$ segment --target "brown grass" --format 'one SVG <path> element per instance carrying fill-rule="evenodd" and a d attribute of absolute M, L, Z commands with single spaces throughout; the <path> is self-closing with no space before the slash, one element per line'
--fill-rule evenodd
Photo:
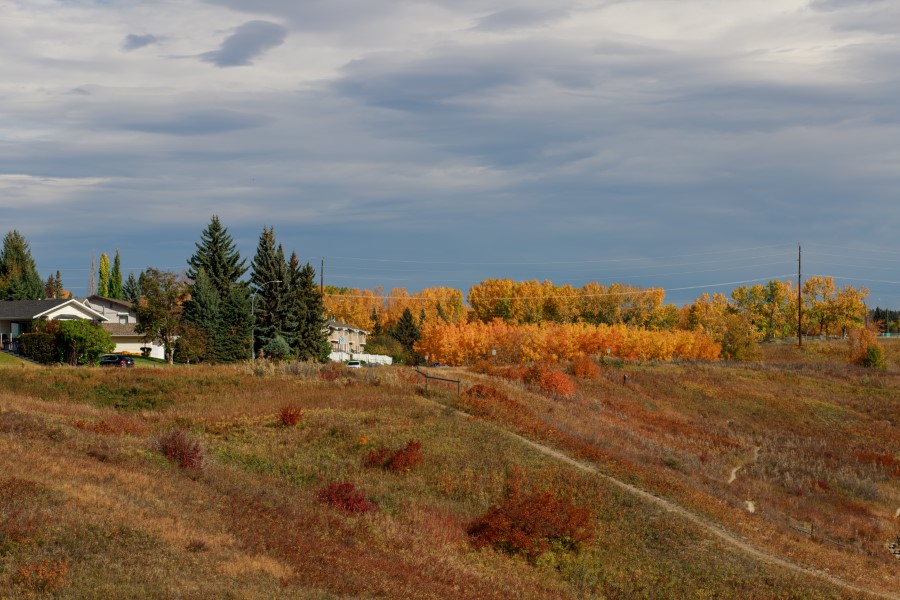
<path fill-rule="evenodd" d="M 660 488 L 743 532 L 733 516 L 741 513 L 704 478 L 718 477 L 752 453 L 751 419 L 740 416 L 758 401 L 744 398 L 744 377 L 782 377 L 761 369 L 736 375 L 735 407 L 708 406 L 700 390 L 714 397 L 720 383 L 716 366 L 696 374 L 689 365 L 674 368 L 629 367 L 633 379 L 624 390 L 616 377 L 580 381 L 571 399 L 541 394 L 519 382 L 486 377 L 480 391 L 470 391 L 459 401 L 482 419 L 464 419 L 417 395 L 416 376 L 407 369 L 384 369 L 378 382 L 352 372 L 327 381 L 310 368 L 188 367 L 112 374 L 99 369 L 22 370 L 5 382 L 0 405 L 0 598 L 41 594 L 17 574 L 19 569 L 66 564 L 56 597 L 207 597 L 286 598 L 373 597 L 462 598 L 692 597 L 697 595 L 759 597 L 839 597 L 843 593 L 816 580 L 792 575 L 726 550 L 703 532 L 628 497 L 595 478 L 554 463 L 484 421 L 494 420 L 625 472 L 632 480 L 659 481 Z M 553 543 L 530 563 L 470 544 L 465 528 L 500 502 L 515 478 L 591 510 L 595 534 L 577 554 Z M 878 501 L 891 490 L 890 448 L 877 449 L 856 436 L 844 448 L 824 448 L 801 436 L 794 445 L 798 457 L 819 456 L 822 466 L 809 470 L 809 485 L 826 499 L 816 509 L 852 513 L 852 527 L 882 519 Z M 171 430 L 183 430 L 203 445 L 204 469 L 187 478 L 151 448 L 153 440 Z M 319 489 L 338 482 L 354 482 L 380 509 L 363 515 L 333 510 L 316 499 Z M 426 458 L 408 470 L 366 469 L 363 458 L 373 448 L 403 449 L 420 442 Z M 781 494 L 774 472 L 764 452 L 756 463 L 744 466 L 732 488 L 739 499 L 750 485 L 766 485 Z M 892 582 L 863 541 L 850 566 L 872 581 Z M 875 410 L 863 396 L 840 391 L 838 404 L 858 416 Z M 303 427 L 283 427 L 278 412 L 287 405 L 303 410 Z M 859 483 L 852 497 L 826 468 L 850 461 L 843 478 Z M 786 448 L 797 420 L 791 411 L 777 429 Z M 834 546 L 817 520 L 812 541 L 816 548 Z M 758 523 L 779 534 L 781 525 L 760 510 Z M 806 490 L 789 516 L 804 520 Z M 853 374 L 833 381 L 834 386 L 860 385 Z M 884 424 L 873 439 L 883 441 L 892 430 Z M 702 435 L 697 434 L 699 411 L 707 415 Z"/>

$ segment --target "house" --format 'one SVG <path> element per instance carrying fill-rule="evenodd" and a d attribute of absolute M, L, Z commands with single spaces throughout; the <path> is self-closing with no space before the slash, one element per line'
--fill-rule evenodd
<path fill-rule="evenodd" d="M 16 350 L 15 339 L 21 334 L 30 332 L 32 321 L 41 319 L 54 320 L 76 320 L 81 319 L 94 321 L 99 323 L 105 320 L 104 316 L 75 298 L 69 299 L 30 300 L 15 301 L 11 300 L 0 301 L 0 346 L 4 350 Z"/>
<path fill-rule="evenodd" d="M 99 324 L 109 332 L 116 347 L 116 352 L 141 353 L 154 358 L 165 359 L 164 346 L 155 342 L 145 342 L 143 335 L 135 332 L 137 317 L 130 301 L 112 299 L 96 295 L 92 295 L 84 300 L 85 305 L 98 312 L 107 319 Z M 149 348 L 149 355 L 144 349 Z"/>
<path fill-rule="evenodd" d="M 136 316 L 127 302 L 103 298 L 99 296 L 92 296 L 85 299 L 62 299 L 11 301 L 0 301 L 0 349 L 16 351 L 15 338 L 24 333 L 30 332 L 32 321 L 41 319 L 52 320 L 89 320 L 100 325 L 110 333 L 117 352 L 142 353 L 142 347 L 150 347 L 150 356 L 164 359 L 164 348 L 156 343 L 145 343 L 142 336 L 134 332 Z"/>
<path fill-rule="evenodd" d="M 365 352 L 366 338 L 368 332 L 356 327 L 330 319 L 325 322 L 325 326 L 327 330 L 327 338 L 332 347 L 332 352 L 342 352 L 350 354 Z"/>

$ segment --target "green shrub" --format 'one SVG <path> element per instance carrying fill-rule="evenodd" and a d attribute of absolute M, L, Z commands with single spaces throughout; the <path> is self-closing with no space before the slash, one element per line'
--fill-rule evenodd
<path fill-rule="evenodd" d="M 54 363 L 59 361 L 59 354 L 56 336 L 51 333 L 38 332 L 40 333 L 34 333 L 22 334 L 18 339 L 22 354 L 28 358 L 41 363 L 46 364 Z"/>
<path fill-rule="evenodd" d="M 882 369 L 886 369 L 886 361 L 881 347 L 877 345 L 871 345 L 866 350 L 865 356 L 863 358 L 861 364 L 866 367 Z"/>

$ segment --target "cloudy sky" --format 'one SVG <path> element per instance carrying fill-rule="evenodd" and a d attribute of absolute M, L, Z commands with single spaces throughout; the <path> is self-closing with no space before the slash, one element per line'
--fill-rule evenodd
<path fill-rule="evenodd" d="M 15 227 L 28 238 L 42 275 L 61 269 L 65 286 L 80 295 L 86 291 L 92 253 L 121 251 L 125 269 L 183 268 L 211 214 L 218 214 L 246 256 L 253 255 L 262 226 L 274 226 L 278 241 L 317 266 L 324 256 L 326 284 L 418 288 L 442 284 L 463 289 L 486 277 L 538 278 L 577 285 L 594 280 L 665 286 L 670 301 L 685 303 L 703 291 L 728 290 L 737 282 L 796 274 L 797 244 L 803 244 L 804 273 L 831 275 L 872 288 L 870 303 L 900 307 L 900 4 L 892 0 L 592 0 L 0 0 L 0 235 Z"/>

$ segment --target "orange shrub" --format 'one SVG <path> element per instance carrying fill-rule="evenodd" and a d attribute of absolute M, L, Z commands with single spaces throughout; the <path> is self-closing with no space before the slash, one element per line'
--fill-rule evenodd
<path fill-rule="evenodd" d="M 534 367 L 529 369 L 525 377 L 525 381 L 535 385 L 544 392 L 561 397 L 569 397 L 574 393 L 575 387 L 574 382 L 565 374 L 559 371 L 551 370 L 544 367 Z"/>
<path fill-rule="evenodd" d="M 16 575 L 16 582 L 22 587 L 44 595 L 52 595 L 64 585 L 68 570 L 68 565 L 66 561 L 53 561 L 45 559 L 39 563 L 30 563 L 18 568 Z"/>
<path fill-rule="evenodd" d="M 592 359 L 586 356 L 584 356 L 573 360 L 572 367 L 573 375 L 578 378 L 594 380 L 599 378 L 600 374 L 600 368 Z"/>
<path fill-rule="evenodd" d="M 718 360 L 722 348 L 708 335 L 695 331 L 660 331 L 628 328 L 623 325 L 593 325 L 585 323 L 560 324 L 547 322 L 527 325 L 512 325 L 499 319 L 488 323 L 472 322 L 449 324 L 439 320 L 426 324 L 415 349 L 421 354 L 427 354 L 436 361 L 455 365 L 472 364 L 481 361 L 498 361 L 504 363 L 555 362 L 605 353 L 608 348 L 611 354 L 620 358 L 646 360 L 664 360 L 680 359 L 713 361 Z"/>

